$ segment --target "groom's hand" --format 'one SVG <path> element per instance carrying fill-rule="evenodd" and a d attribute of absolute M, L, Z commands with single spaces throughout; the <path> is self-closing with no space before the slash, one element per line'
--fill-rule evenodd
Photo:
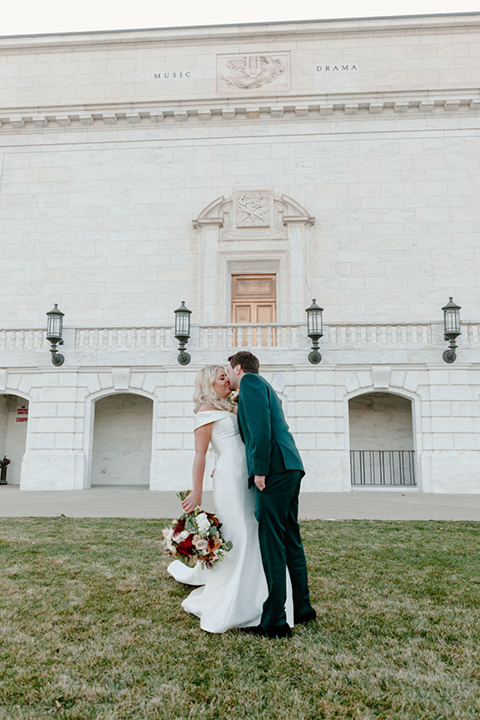
<path fill-rule="evenodd" d="M 265 488 L 265 478 L 266 476 L 255 475 L 254 480 L 254 482 L 259 491 L 263 491 Z"/>

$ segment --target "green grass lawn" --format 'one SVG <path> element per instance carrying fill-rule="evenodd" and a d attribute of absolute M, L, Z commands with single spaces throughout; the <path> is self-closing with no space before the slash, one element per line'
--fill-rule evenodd
<path fill-rule="evenodd" d="M 183 612 L 179 603 L 190 591 L 166 575 L 167 558 L 161 555 L 160 532 L 165 520 L 81 520 L 57 518 L 53 519 L 0 519 L 0 720 L 63 718 L 83 720 L 166 719 L 296 719 L 351 718 L 357 720 L 384 718 L 420 720 L 471 719 L 480 717 L 479 526 L 475 523 L 420 522 L 314 521 L 302 523 L 313 601 L 319 621 L 295 628 L 292 640 L 268 640 L 231 631 L 219 636 L 202 633 L 197 619 Z"/>

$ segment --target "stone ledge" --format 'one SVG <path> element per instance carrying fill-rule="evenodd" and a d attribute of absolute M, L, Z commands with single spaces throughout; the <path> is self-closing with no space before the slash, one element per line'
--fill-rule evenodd
<path fill-rule="evenodd" d="M 295 120 L 324 117 L 335 113 L 347 116 L 391 114 L 398 115 L 431 113 L 436 111 L 453 112 L 463 111 L 474 112 L 480 110 L 480 96 L 477 91 L 466 92 L 446 90 L 432 98 L 430 91 L 416 91 L 407 96 L 385 93 L 383 100 L 379 92 L 370 97 L 366 94 L 338 96 L 312 95 L 305 98 L 291 98 L 279 103 L 277 97 L 273 103 L 269 97 L 257 99 L 254 106 L 245 105 L 241 98 L 238 105 L 223 105 L 221 101 L 209 107 L 193 100 L 189 103 L 184 102 L 179 106 L 153 108 L 141 102 L 136 108 L 123 108 L 111 109 L 93 108 L 89 111 L 63 108 L 58 112 L 45 109 L 43 113 L 26 109 L 11 113 L 0 110 L 0 128 L 5 131 L 40 130 L 47 128 L 111 127 L 112 125 L 129 126 L 164 123 L 180 123 L 189 121 L 206 122 L 214 120 L 241 121 L 270 118 L 291 119 Z"/>

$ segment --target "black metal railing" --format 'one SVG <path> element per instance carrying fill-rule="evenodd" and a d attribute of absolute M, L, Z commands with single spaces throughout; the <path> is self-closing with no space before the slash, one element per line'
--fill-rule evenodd
<path fill-rule="evenodd" d="M 415 451 L 371 450 L 352 450 L 350 454 L 351 482 L 352 486 L 416 486 L 415 471 Z"/>

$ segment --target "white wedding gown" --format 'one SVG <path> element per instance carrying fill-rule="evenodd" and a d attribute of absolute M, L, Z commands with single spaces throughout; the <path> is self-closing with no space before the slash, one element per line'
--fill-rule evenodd
<path fill-rule="evenodd" d="M 184 610 L 199 617 L 202 630 L 213 633 L 221 633 L 231 628 L 260 624 L 263 604 L 267 596 L 267 587 L 261 559 L 258 537 L 258 525 L 254 515 L 254 490 L 248 488 L 248 480 L 245 447 L 240 437 L 236 415 L 227 411 L 205 411 L 195 415 L 195 429 L 209 423 L 214 423 L 212 431 L 211 444 L 218 457 L 213 478 L 213 492 L 216 514 L 222 525 L 221 531 L 225 540 L 232 540 L 233 547 L 224 560 L 217 562 L 212 569 L 205 569 L 200 562 L 192 569 L 177 560 L 169 564 L 168 571 L 178 582 L 199 586 L 181 603 Z M 293 606 L 289 577 L 287 587 L 287 621 L 293 626 Z"/>

